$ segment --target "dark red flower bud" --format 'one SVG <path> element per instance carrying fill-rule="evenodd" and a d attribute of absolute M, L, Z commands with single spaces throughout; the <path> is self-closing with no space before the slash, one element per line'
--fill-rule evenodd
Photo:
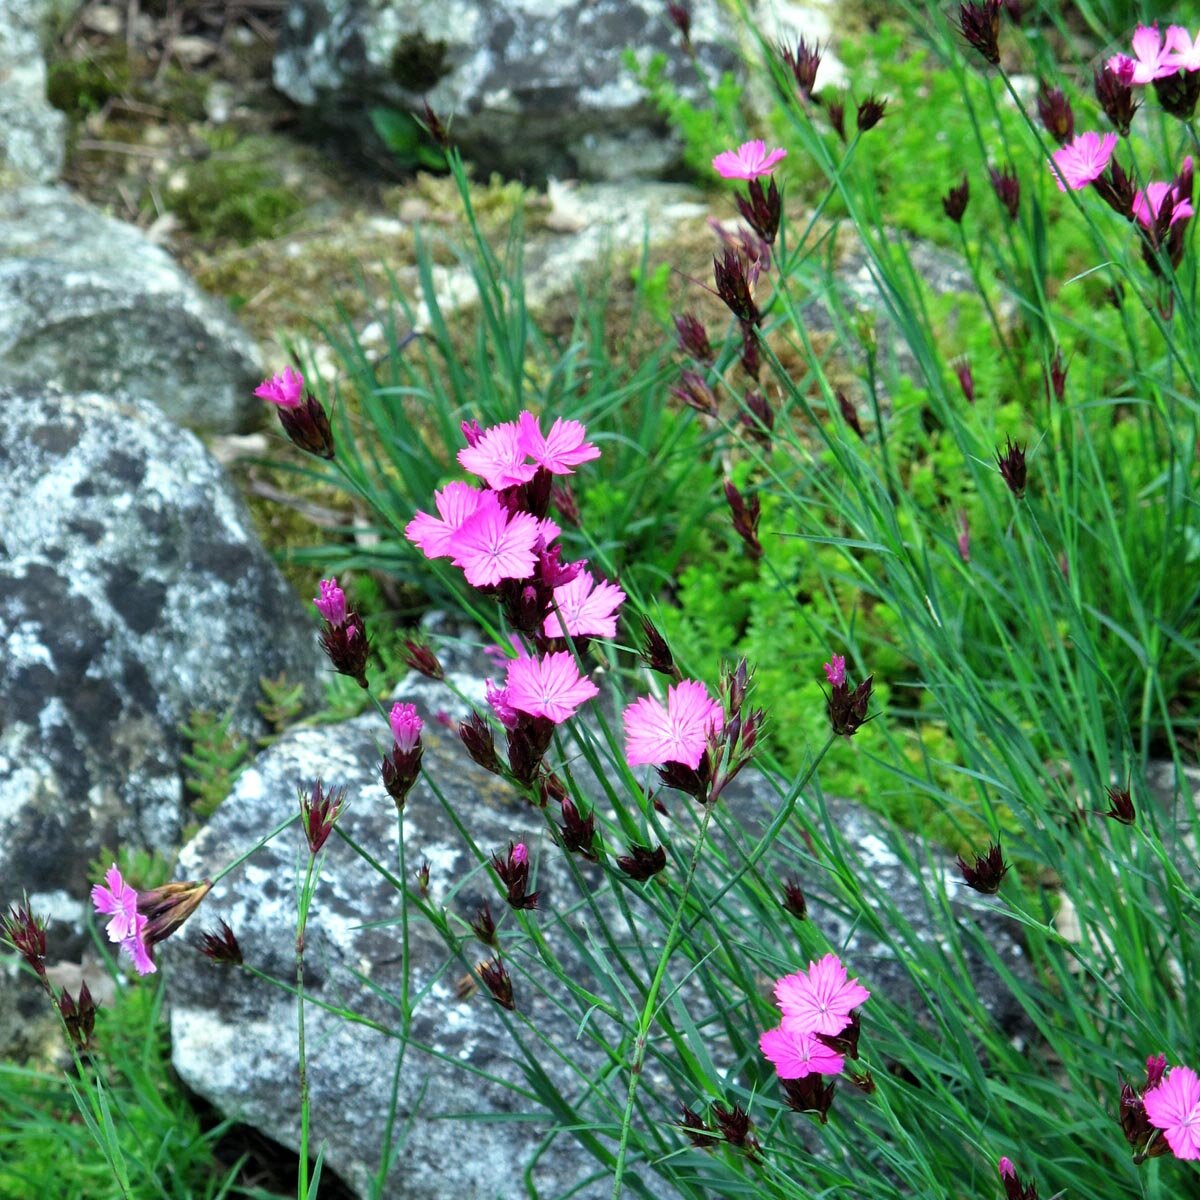
<path fill-rule="evenodd" d="M 364 690 L 369 687 L 365 672 L 370 648 L 364 623 L 360 615 L 353 611 L 348 613 L 344 623 L 336 626 L 326 620 L 320 638 L 320 642 L 335 671 L 355 679 Z"/>
<path fill-rule="evenodd" d="M 693 359 L 705 364 L 711 364 L 715 357 L 705 326 L 696 316 L 689 312 L 673 316 L 674 322 L 678 337 L 680 348 Z"/>
<path fill-rule="evenodd" d="M 831 126 L 844 144 L 847 140 L 845 129 L 845 105 L 842 99 L 822 98 L 822 102 Z"/>
<path fill-rule="evenodd" d="M 995 193 L 1011 220 L 1016 220 L 1019 212 L 1020 190 L 1019 179 L 1014 168 L 1008 167 L 1003 169 L 989 168 L 989 176 Z"/>
<path fill-rule="evenodd" d="M 666 863 L 665 849 L 661 845 L 653 848 L 646 847 L 635 843 L 630 846 L 628 855 L 616 857 L 616 865 L 629 877 L 640 882 L 644 882 L 665 869 Z"/>
<path fill-rule="evenodd" d="M 566 483 L 556 482 L 551 488 L 551 501 L 555 507 L 560 518 L 563 523 L 577 528 L 580 524 L 580 512 L 571 489 Z"/>
<path fill-rule="evenodd" d="M 503 859 L 496 855 L 491 857 L 491 865 L 506 888 L 506 898 L 511 907 L 520 910 L 536 909 L 539 892 L 527 893 L 529 877 L 529 859 L 528 850 L 524 843 L 513 844 L 510 840 L 507 856 Z"/>
<path fill-rule="evenodd" d="M 836 1078 L 825 1084 L 821 1075 L 811 1074 L 801 1079 L 781 1081 L 787 1105 L 794 1111 L 814 1116 L 823 1124 L 827 1123 L 828 1113 L 832 1104 L 836 1088 Z"/>
<path fill-rule="evenodd" d="M 144 934 L 145 945 L 149 948 L 171 936 L 191 915 L 211 889 L 212 883 L 208 880 L 170 883 L 138 893 L 137 908 L 139 914 L 147 918 Z"/>
<path fill-rule="evenodd" d="M 736 205 L 742 217 L 753 230 L 769 245 L 773 244 L 777 233 L 781 217 L 781 199 L 775 179 L 771 177 L 765 194 L 759 178 L 749 180 L 747 187 L 747 196 L 736 195 Z"/>
<path fill-rule="evenodd" d="M 732 249 L 726 249 L 720 258 L 714 258 L 714 276 L 717 294 L 737 319 L 745 324 L 756 325 L 761 324 L 761 315 L 753 298 L 746 270 L 746 265 L 740 254 Z"/>
<path fill-rule="evenodd" d="M 841 389 L 837 389 L 835 393 L 843 419 L 861 440 L 865 440 L 865 433 L 857 410 L 852 403 Z"/>
<path fill-rule="evenodd" d="M 482 981 L 498 1004 L 509 1010 L 515 1010 L 511 977 L 498 957 L 479 963 L 477 970 Z"/>
<path fill-rule="evenodd" d="M 1109 801 L 1109 808 L 1102 815 L 1126 825 L 1134 825 L 1136 818 L 1136 812 L 1129 789 L 1111 786 L 1106 789 Z"/>
<path fill-rule="evenodd" d="M 219 931 L 203 931 L 196 949 L 216 963 L 226 965 L 242 965 L 244 960 L 240 945 L 231 927 L 221 918 Z"/>
<path fill-rule="evenodd" d="M 712 771 L 710 755 L 706 754 L 701 760 L 698 768 L 694 769 L 682 763 L 670 762 L 657 768 L 657 773 L 665 786 L 683 792 L 702 804 L 707 804 L 712 780 Z"/>
<path fill-rule="evenodd" d="M 765 448 L 770 448 L 776 415 L 768 402 L 760 392 L 749 392 L 744 399 L 745 410 L 739 414 L 739 418 L 751 436 Z"/>
<path fill-rule="evenodd" d="M 1002 1157 L 998 1164 L 999 1172 L 1006 1195 L 1006 1200 L 1038 1200 L 1036 1185 L 1032 1183 L 1026 1184 L 1017 1176 L 1014 1166 L 1007 1157 Z"/>
<path fill-rule="evenodd" d="M 717 1101 L 712 1107 L 712 1114 L 717 1126 L 727 1144 L 754 1154 L 760 1149 L 758 1141 L 751 1133 L 753 1123 L 745 1109 L 736 1102 L 732 1108 L 727 1108 Z"/>
<path fill-rule="evenodd" d="M 747 500 L 730 480 L 724 483 L 724 492 L 731 511 L 733 528 L 745 544 L 751 558 L 756 560 L 762 557 L 763 551 L 757 536 L 757 530 L 761 514 L 761 503 L 756 493 Z"/>
<path fill-rule="evenodd" d="M 873 675 L 868 677 L 852 691 L 845 681 L 831 685 L 831 689 L 828 701 L 828 710 L 832 731 L 837 735 L 852 737 L 866 720 L 873 683 Z"/>
<path fill-rule="evenodd" d="M 714 394 L 702 375 L 692 370 L 681 371 L 680 381 L 669 389 L 670 395 L 684 404 L 709 417 L 716 417 L 718 413 L 718 404 Z"/>
<path fill-rule="evenodd" d="M 719 1139 L 714 1136 L 711 1128 L 700 1115 L 691 1110 L 688 1105 L 680 1103 L 680 1118 L 678 1124 L 694 1146 L 701 1149 L 710 1149 L 718 1143 Z"/>
<path fill-rule="evenodd" d="M 422 115 L 419 121 L 429 135 L 444 151 L 450 148 L 450 140 L 447 128 L 426 99 L 422 106 Z"/>
<path fill-rule="evenodd" d="M 1006 445 L 1003 452 L 998 450 L 996 457 L 998 467 L 1002 477 L 1012 493 L 1019 499 L 1024 496 L 1027 478 L 1027 468 L 1024 448 L 1021 444 L 1013 442 L 1010 437 L 1006 437 Z"/>
<path fill-rule="evenodd" d="M 45 957 L 46 953 L 45 919 L 34 916 L 30 910 L 27 897 L 20 906 L 14 904 L 7 915 L 0 916 L 0 937 L 18 953 L 46 985 Z"/>
<path fill-rule="evenodd" d="M 818 1033 L 814 1035 L 820 1042 L 836 1053 L 855 1060 L 858 1056 L 858 1046 L 861 1028 L 858 1013 L 852 1013 L 846 1025 L 838 1034 L 828 1034 Z"/>
<path fill-rule="evenodd" d="M 301 821 L 311 853 L 315 856 L 324 846 L 344 808 L 346 795 L 346 788 L 324 790 L 322 782 L 319 778 L 314 784 L 310 793 L 300 792 Z"/>
<path fill-rule="evenodd" d="M 1096 98 L 1109 120 L 1123 138 L 1128 136 L 1131 122 L 1139 106 L 1134 100 L 1132 87 L 1107 65 L 1094 70 L 1094 87 Z"/>
<path fill-rule="evenodd" d="M 552 740 L 555 727 L 553 722 L 543 717 L 532 717 L 519 713 L 517 725 L 507 731 L 507 742 L 509 769 L 515 779 L 524 787 L 533 787 L 537 781 L 543 760 Z"/>
<path fill-rule="evenodd" d="M 415 873 L 416 882 L 418 891 L 422 898 L 427 898 L 428 894 L 431 868 L 428 861 L 423 861 L 421 865 Z"/>
<path fill-rule="evenodd" d="M 1044 80 L 1039 80 L 1039 84 L 1036 102 L 1039 117 L 1047 131 L 1055 141 L 1062 145 L 1073 139 L 1075 126 L 1073 111 L 1069 102 L 1061 88 L 1051 86 Z"/>
<path fill-rule="evenodd" d="M 806 898 L 798 882 L 793 878 L 789 877 L 784 882 L 784 886 L 782 906 L 785 910 L 798 919 L 803 920 L 807 918 L 807 903 Z"/>
<path fill-rule="evenodd" d="M 335 457 L 333 437 L 329 421 L 324 409 L 319 400 L 310 393 L 306 393 L 304 401 L 291 406 L 275 405 L 279 420 L 289 439 L 301 450 L 331 460 Z"/>
<path fill-rule="evenodd" d="M 956 865 L 966 884 L 973 889 L 984 894 L 996 894 L 1009 867 L 1003 861 L 1001 846 L 997 843 L 992 845 L 981 855 L 975 855 L 973 866 L 968 864 L 961 856 L 956 859 Z"/>
<path fill-rule="evenodd" d="M 476 936 L 483 944 L 494 948 L 497 944 L 495 923 L 490 909 L 490 905 L 485 901 L 477 911 L 470 924 Z"/>
<path fill-rule="evenodd" d="M 1133 206 L 1136 190 L 1133 179 L 1127 174 L 1114 157 L 1110 162 L 1106 172 L 1093 181 L 1091 186 L 1110 207 L 1121 216 L 1130 221 L 1134 219 Z"/>
<path fill-rule="evenodd" d="M 502 776 L 505 772 L 496 752 L 492 730 L 485 719 L 477 712 L 473 711 L 467 719 L 459 724 L 459 736 L 472 760 L 487 771 Z"/>
<path fill-rule="evenodd" d="M 558 827 L 563 847 L 570 852 L 578 853 L 590 861 L 598 861 L 594 846 L 596 833 L 594 816 L 590 813 L 582 815 L 570 797 L 565 797 L 561 803 L 560 809 L 563 823 Z"/>
<path fill-rule="evenodd" d="M 780 52 L 786 64 L 792 73 L 802 98 L 806 101 L 812 100 L 816 76 L 822 58 L 817 45 L 809 46 L 802 36 L 794 52 L 788 46 L 780 47 Z"/>
<path fill-rule="evenodd" d="M 976 395 L 972 368 L 968 359 L 964 357 L 958 360 L 954 365 L 954 370 L 964 396 L 968 403 L 974 404 Z"/>
<path fill-rule="evenodd" d="M 964 174 L 961 184 L 956 187 L 952 187 L 942 199 L 942 203 L 945 214 L 956 223 L 961 223 L 969 201 L 970 190 L 968 177 Z"/>
<path fill-rule="evenodd" d="M 687 4 L 679 0 L 668 0 L 666 7 L 667 15 L 679 32 L 685 49 L 690 53 L 692 48 L 691 43 L 691 14 Z"/>
<path fill-rule="evenodd" d="M 1056 347 L 1055 353 L 1048 366 L 1044 371 L 1047 400 L 1053 397 L 1059 404 L 1063 401 L 1069 364 L 1064 358 L 1060 347 Z"/>
<path fill-rule="evenodd" d="M 966 41 L 992 65 L 999 65 L 1000 60 L 999 41 L 1001 0 L 984 0 L 980 3 L 962 3 L 959 7 L 959 30 Z"/>
<path fill-rule="evenodd" d="M 851 1085 L 855 1087 L 866 1094 L 873 1094 L 876 1090 L 876 1085 L 872 1075 L 868 1070 L 860 1073 L 849 1073 L 847 1077 Z"/>
<path fill-rule="evenodd" d="M 883 118 L 887 104 L 887 100 L 878 98 L 872 95 L 863 100 L 857 107 L 856 122 L 858 132 L 864 133 L 875 127 Z"/>
<path fill-rule="evenodd" d="M 56 1003 L 69 1037 L 76 1048 L 81 1051 L 85 1051 L 94 1032 L 96 1005 L 86 983 L 82 981 L 76 1001 L 65 988 L 59 994 Z"/>
<path fill-rule="evenodd" d="M 1175 74 L 1154 80 L 1153 85 L 1158 99 L 1164 111 L 1182 121 L 1191 121 L 1200 93 L 1200 75 L 1194 71 L 1181 69 Z"/>
<path fill-rule="evenodd" d="M 665 639 L 648 617 L 642 616 L 642 626 L 644 638 L 640 657 L 642 662 L 655 672 L 675 678 L 678 674 L 671 650 Z"/>
<path fill-rule="evenodd" d="M 444 671 L 436 655 L 429 646 L 408 638 L 405 642 L 405 651 L 401 657 L 405 664 L 411 669 L 430 679 L 437 681 L 444 681 Z"/>

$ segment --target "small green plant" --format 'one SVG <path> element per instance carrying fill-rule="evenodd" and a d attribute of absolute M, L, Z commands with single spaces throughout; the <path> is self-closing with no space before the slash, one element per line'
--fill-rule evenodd
<path fill-rule="evenodd" d="M 251 747 L 249 739 L 239 736 L 233 729 L 234 713 L 230 711 L 222 717 L 204 710 L 195 710 L 188 721 L 180 724 L 179 731 L 186 741 L 188 749 L 181 755 L 181 761 L 188 770 L 185 780 L 185 789 L 193 796 L 192 809 L 201 820 L 210 816 L 229 794 L 237 777 L 247 764 Z"/>
<path fill-rule="evenodd" d="M 49 65 L 47 79 L 47 98 L 52 105 L 78 120 L 100 111 L 109 100 L 127 93 L 132 83 L 132 73 L 128 59 L 123 50 L 92 53 L 78 58 L 60 58 Z"/>
<path fill-rule="evenodd" d="M 305 687 L 302 682 L 294 683 L 288 679 L 286 672 L 274 677 L 263 677 L 258 681 L 264 697 L 256 703 L 257 710 L 270 727 L 270 732 L 257 738 L 259 745 L 264 747 L 270 744 L 292 724 L 298 719 L 304 708 Z"/>

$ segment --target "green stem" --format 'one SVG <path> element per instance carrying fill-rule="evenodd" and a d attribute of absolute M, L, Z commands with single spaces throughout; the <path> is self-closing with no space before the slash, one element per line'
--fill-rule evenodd
<path fill-rule="evenodd" d="M 307 1200 L 308 1190 L 310 1104 L 305 1041 L 304 952 L 305 935 L 310 903 L 312 897 L 315 855 L 310 854 L 300 898 L 296 942 L 296 973 L 300 1110 L 301 1123 L 297 1191 L 298 1200 Z"/>

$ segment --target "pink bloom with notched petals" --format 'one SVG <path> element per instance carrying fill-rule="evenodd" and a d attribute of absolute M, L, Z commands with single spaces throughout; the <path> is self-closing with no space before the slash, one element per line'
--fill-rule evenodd
<path fill-rule="evenodd" d="M 397 702 L 393 706 L 389 715 L 389 721 L 396 746 L 405 754 L 410 753 L 419 741 L 424 722 L 417 714 L 414 704 Z"/>
<path fill-rule="evenodd" d="M 1158 1085 L 1145 1092 L 1142 1098 L 1147 1117 L 1152 1125 L 1161 1130 L 1175 1157 L 1182 1159 L 1200 1159 L 1200 1078 L 1190 1067 L 1178 1066 L 1172 1068 Z"/>
<path fill-rule="evenodd" d="M 536 473 L 538 465 L 527 462 L 528 451 L 520 429 L 515 422 L 506 422 L 486 430 L 470 445 L 458 453 L 458 461 L 466 470 L 483 477 L 491 488 L 501 490 L 528 482 Z"/>
<path fill-rule="evenodd" d="M 115 863 L 105 875 L 106 885 L 95 885 L 92 889 L 92 900 L 97 913 L 110 917 L 106 930 L 109 939 L 120 944 L 121 949 L 132 961 L 138 973 L 142 975 L 154 973 L 156 969 L 145 942 L 145 934 L 148 918 L 137 911 L 138 893 L 124 881 Z"/>
<path fill-rule="evenodd" d="M 720 728 L 724 717 L 721 706 L 710 697 L 703 682 L 684 680 L 668 688 L 667 706 L 653 697 L 644 697 L 628 706 L 623 714 L 626 742 L 626 759 L 630 766 L 653 764 L 680 763 L 694 770 L 698 767 L 707 747 L 709 733 Z"/>
<path fill-rule="evenodd" d="M 763 140 L 752 140 L 741 145 L 735 150 L 724 151 L 713 158 L 712 163 L 713 169 L 724 178 L 749 180 L 772 173 L 775 165 L 787 155 L 787 151 L 781 147 L 768 151 Z"/>
<path fill-rule="evenodd" d="M 518 843 L 511 849 L 509 857 L 511 862 L 518 866 L 522 866 L 528 863 L 528 849 L 524 843 Z"/>
<path fill-rule="evenodd" d="M 263 381 L 255 390 L 253 395 L 283 408 L 293 408 L 299 406 L 303 397 L 304 381 L 302 374 L 287 365 L 283 371 Z"/>
<path fill-rule="evenodd" d="M 1194 41 L 1185 27 L 1173 25 L 1168 28 L 1165 40 L 1166 53 L 1165 61 L 1181 71 L 1194 72 L 1200 69 L 1200 32 Z"/>
<path fill-rule="evenodd" d="M 433 494 L 438 517 L 418 511 L 405 528 L 405 537 L 418 546 L 428 559 L 450 556 L 449 542 L 479 506 L 483 492 L 464 482 L 453 482 Z"/>
<path fill-rule="evenodd" d="M 533 458 L 536 465 L 555 475 L 573 474 L 575 467 L 599 457 L 602 452 L 595 445 L 586 441 L 586 427 L 578 421 L 557 418 L 546 435 L 542 434 L 539 419 L 529 412 L 522 412 L 518 419 L 520 443 L 526 454 Z"/>
<path fill-rule="evenodd" d="M 802 1079 L 811 1074 L 838 1075 L 844 1069 L 844 1057 L 817 1039 L 814 1033 L 790 1029 L 785 1025 L 762 1033 L 759 1042 L 760 1051 L 775 1067 L 780 1080 Z"/>
<path fill-rule="evenodd" d="M 585 570 L 580 572 L 575 578 L 553 590 L 554 610 L 547 616 L 542 630 L 546 637 L 560 637 L 567 635 L 582 637 L 601 637 L 612 638 L 616 636 L 616 610 L 627 597 L 621 588 L 604 580 L 597 584 L 591 573 Z"/>
<path fill-rule="evenodd" d="M 856 980 L 848 979 L 846 969 L 837 956 L 831 953 L 816 961 L 810 961 L 808 970 L 788 975 L 776 980 L 774 992 L 784 1017 L 783 1027 L 825 1034 L 839 1034 L 849 1022 L 851 1010 L 867 1000 L 871 994 Z"/>
<path fill-rule="evenodd" d="M 1134 217 L 1144 227 L 1148 229 L 1153 227 L 1168 193 L 1174 192 L 1174 182 L 1150 182 L 1144 191 L 1140 189 L 1135 192 L 1132 209 Z M 1188 199 L 1176 199 L 1172 208 L 1169 224 L 1173 225 L 1178 221 L 1188 219 L 1194 215 L 1194 208 Z"/>
<path fill-rule="evenodd" d="M 1107 168 L 1118 140 L 1115 133 L 1101 135 L 1095 132 L 1084 132 L 1052 154 L 1050 164 L 1059 191 L 1080 190 L 1095 181 Z"/>
<path fill-rule="evenodd" d="M 497 687 L 491 678 L 486 678 L 485 683 L 485 695 L 488 703 L 497 718 L 506 729 L 514 729 L 520 721 L 520 713 L 508 703 L 508 696 L 507 689 Z"/>
<path fill-rule="evenodd" d="M 530 716 L 543 717 L 558 725 L 574 715 L 579 706 L 598 695 L 600 690 L 586 677 L 581 677 L 574 656 L 566 652 L 558 652 L 539 657 L 526 657 L 510 662 L 506 676 L 505 701 L 509 706 Z"/>
<path fill-rule="evenodd" d="M 506 579 L 525 579 L 532 575 L 536 566 L 535 548 L 540 538 L 539 522 L 529 513 L 510 513 L 500 505 L 494 492 L 483 492 L 476 510 L 451 537 L 447 544 L 453 563 L 464 571 L 468 582 L 476 587 L 493 586 Z"/>
<path fill-rule="evenodd" d="M 1170 60 L 1169 51 L 1155 23 L 1149 26 L 1138 25 L 1132 38 L 1133 57 L 1119 54 L 1110 58 L 1107 64 L 1125 83 L 1144 86 L 1158 79 L 1177 74 L 1178 66 Z"/>
<path fill-rule="evenodd" d="M 831 661 L 823 664 L 827 680 L 831 686 L 839 686 L 845 683 L 845 657 L 840 655 L 831 654 Z"/>
<path fill-rule="evenodd" d="M 337 629 L 347 622 L 347 606 L 344 591 L 338 586 L 336 578 L 319 581 L 319 594 L 313 601 L 314 605 L 329 624 Z"/>

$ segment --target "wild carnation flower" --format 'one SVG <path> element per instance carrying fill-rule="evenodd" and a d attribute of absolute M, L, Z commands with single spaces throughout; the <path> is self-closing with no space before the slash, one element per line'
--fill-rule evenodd
<path fill-rule="evenodd" d="M 703 682 L 684 680 L 669 688 L 666 707 L 654 697 L 643 697 L 626 708 L 623 717 L 626 739 L 626 757 L 629 765 L 680 763 L 694 770 L 698 767 L 706 749 L 709 732 L 720 728 L 723 714 L 720 705 L 710 697 Z"/>
<path fill-rule="evenodd" d="M 479 506 L 484 493 L 465 482 L 453 482 L 433 495 L 439 517 L 434 517 L 424 512 L 417 512 L 405 529 L 406 538 L 418 546 L 429 560 L 449 556 L 451 552 L 449 543 L 461 527 Z"/>
<path fill-rule="evenodd" d="M 508 703 L 508 694 L 506 689 L 496 687 L 492 679 L 488 677 L 485 681 L 485 693 L 487 701 L 497 718 L 506 729 L 514 729 L 519 722 L 521 714 Z"/>
<path fill-rule="evenodd" d="M 1133 215 L 1142 226 L 1149 229 L 1153 226 L 1158 217 L 1167 194 L 1172 193 L 1174 206 L 1171 211 L 1169 224 L 1173 225 L 1194 215 L 1194 208 L 1188 199 L 1178 197 L 1174 192 L 1175 183 L 1161 182 L 1150 182 L 1144 191 L 1139 189 L 1135 194 L 1133 205 Z"/>
<path fill-rule="evenodd" d="M 1051 168 L 1060 191 L 1079 190 L 1093 182 L 1106 170 L 1118 140 L 1115 132 L 1103 135 L 1093 132 L 1086 132 L 1079 135 L 1052 154 Z"/>
<path fill-rule="evenodd" d="M 824 663 L 823 666 L 829 683 L 834 686 L 842 685 L 845 681 L 845 660 L 844 656 L 833 654 L 830 662 Z"/>
<path fill-rule="evenodd" d="M 531 716 L 543 717 L 558 725 L 573 716 L 580 705 L 600 694 L 598 689 L 589 679 L 580 676 L 574 656 L 565 651 L 539 657 L 529 657 L 513 660 L 509 665 L 506 678 L 505 699 L 508 705 Z"/>
<path fill-rule="evenodd" d="M 1165 40 L 1166 53 L 1164 60 L 1167 65 L 1173 66 L 1179 71 L 1194 72 L 1200 69 L 1200 32 L 1194 41 L 1184 27 L 1173 25 L 1168 28 Z"/>
<path fill-rule="evenodd" d="M 115 863 L 105 875 L 106 885 L 95 885 L 92 890 L 92 901 L 98 913 L 110 917 L 106 930 L 109 940 L 118 943 L 122 950 L 131 958 L 138 973 L 142 975 L 154 973 L 156 968 L 149 954 L 145 939 L 145 930 L 149 919 L 137 912 L 138 894 L 123 879 Z"/>
<path fill-rule="evenodd" d="M 525 453 L 534 459 L 535 465 L 555 475 L 573 474 L 575 467 L 599 457 L 602 452 L 595 445 L 586 441 L 586 427 L 578 421 L 557 418 L 546 435 L 542 434 L 539 421 L 532 413 L 522 412 L 518 418 L 519 442 Z"/>
<path fill-rule="evenodd" d="M 1149 26 L 1138 25 L 1132 38 L 1133 59 L 1120 53 L 1108 59 L 1107 65 L 1123 80 L 1134 85 L 1147 85 L 1158 79 L 1173 75 L 1179 70 L 1178 65 L 1173 62 L 1156 24 Z"/>
<path fill-rule="evenodd" d="M 543 631 L 546 637 L 562 637 L 565 633 L 572 636 L 614 638 L 616 634 L 616 610 L 627 597 L 622 588 L 602 580 L 598 585 L 590 572 L 582 570 L 574 579 L 554 589 L 553 596 L 555 610 L 548 615 L 544 623 Z"/>
<path fill-rule="evenodd" d="M 484 478 L 491 488 L 498 490 L 528 482 L 536 473 L 538 465 L 527 462 L 528 450 L 520 429 L 514 421 L 492 427 L 480 435 L 474 443 L 458 453 L 458 460 L 465 469 Z"/>
<path fill-rule="evenodd" d="M 469 583 L 476 587 L 493 586 L 506 579 L 524 579 L 533 574 L 537 562 L 535 547 L 542 535 L 537 519 L 527 513 L 510 513 L 501 506 L 494 492 L 484 492 L 475 511 L 452 536 L 447 543 L 454 565 L 463 569 Z"/>
<path fill-rule="evenodd" d="M 304 380 L 302 374 L 287 365 L 283 371 L 263 381 L 255 390 L 253 394 L 258 397 L 281 407 L 292 408 L 300 405 L 304 389 Z"/>
<path fill-rule="evenodd" d="M 1200 1078 L 1194 1070 L 1183 1065 L 1171 1069 L 1160 1083 L 1146 1092 L 1143 1101 L 1150 1124 L 1163 1131 L 1167 1142 L 1176 1157 L 1182 1159 L 1200 1159 Z"/>
<path fill-rule="evenodd" d="M 736 149 L 723 152 L 714 157 L 712 164 L 715 171 L 724 178 L 751 180 L 763 175 L 771 174 L 776 164 L 788 155 L 784 148 L 778 148 L 768 151 L 762 140 L 753 140 L 743 144 Z"/>
<path fill-rule="evenodd" d="M 783 1026 L 762 1032 L 758 1045 L 765 1056 L 775 1067 L 780 1080 L 800 1079 L 810 1075 L 839 1075 L 844 1067 L 844 1057 L 821 1042 L 814 1033 L 790 1028 L 786 1022 Z"/>
<path fill-rule="evenodd" d="M 396 702 L 389 713 L 389 721 L 396 745 L 400 751 L 406 754 L 411 752 L 419 740 L 423 726 L 423 721 L 417 714 L 414 704 Z"/>
<path fill-rule="evenodd" d="M 848 979 L 847 971 L 837 956 L 831 953 L 816 962 L 810 961 L 808 970 L 788 975 L 776 980 L 774 992 L 784 1016 L 783 1027 L 812 1033 L 839 1034 L 849 1022 L 851 1010 L 867 1000 L 871 994 L 854 979 Z"/>
<path fill-rule="evenodd" d="M 346 598 L 343 590 L 338 586 L 336 578 L 319 581 L 319 595 L 312 601 L 324 619 L 332 626 L 337 627 L 345 625 L 347 620 Z"/>

